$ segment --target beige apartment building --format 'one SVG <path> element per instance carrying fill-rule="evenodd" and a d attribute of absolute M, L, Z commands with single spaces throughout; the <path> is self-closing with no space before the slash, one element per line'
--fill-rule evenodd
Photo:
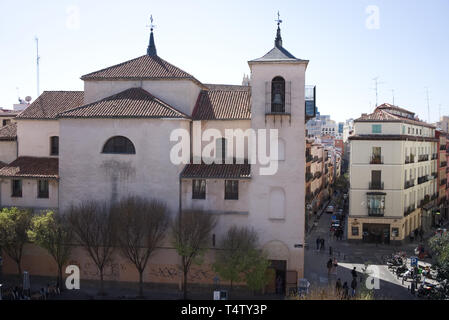
<path fill-rule="evenodd" d="M 437 197 L 437 175 L 438 141 L 435 137 L 435 127 L 419 120 L 413 112 L 388 104 L 383 104 L 375 109 L 373 113 L 363 115 L 354 121 L 354 135 L 349 138 L 351 147 L 350 162 L 350 203 L 348 223 L 348 239 L 369 242 L 379 242 L 386 243 L 402 241 L 422 225 L 422 208 L 428 204 Z"/>

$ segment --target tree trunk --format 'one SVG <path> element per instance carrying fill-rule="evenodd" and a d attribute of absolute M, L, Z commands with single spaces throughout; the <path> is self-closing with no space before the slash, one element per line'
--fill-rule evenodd
<path fill-rule="evenodd" d="M 144 296 L 143 293 L 143 270 L 142 270 L 140 271 L 139 272 L 139 297 L 143 297 Z"/>
<path fill-rule="evenodd" d="M 187 278 L 188 270 L 184 270 L 183 288 L 183 292 L 184 300 L 187 300 Z"/>
<path fill-rule="evenodd" d="M 103 280 L 104 278 L 103 273 L 103 269 L 100 269 L 100 290 L 99 295 L 103 296 L 104 294 L 104 285 Z"/>
<path fill-rule="evenodd" d="M 18 272 L 19 280 L 22 276 L 22 270 L 20 260 L 18 261 L 16 261 L 18 270 Z"/>
<path fill-rule="evenodd" d="M 63 284 L 62 267 L 62 265 L 58 265 L 58 280 L 57 280 L 59 285 L 59 289 L 62 293 L 64 287 Z"/>

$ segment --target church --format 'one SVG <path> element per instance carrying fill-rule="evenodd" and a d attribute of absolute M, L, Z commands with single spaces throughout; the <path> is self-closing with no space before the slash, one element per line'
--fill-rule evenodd
<path fill-rule="evenodd" d="M 36 210 L 51 209 L 62 212 L 71 205 L 92 199 L 112 201 L 131 194 L 165 201 L 173 214 L 188 208 L 204 208 L 219 217 L 204 265 L 193 267 L 194 282 L 211 284 L 216 275 L 207 265 L 213 261 L 215 243 L 232 225 L 251 226 L 258 232 L 260 245 L 264 248 L 278 277 L 283 279 L 284 289 L 296 286 L 304 268 L 305 146 L 306 97 L 305 74 L 309 61 L 297 58 L 284 48 L 279 21 L 273 48 L 263 56 L 249 61 L 250 77 L 241 85 L 206 84 L 157 55 L 155 35 L 152 28 L 146 54 L 113 66 L 81 76 L 84 83 L 84 91 L 45 91 L 27 108 L 16 116 L 13 123 L 0 130 L 0 203 L 2 207 L 24 207 Z M 173 164 L 169 155 L 175 143 L 170 138 L 173 130 L 182 129 L 190 133 L 213 129 L 225 136 L 225 129 L 243 130 L 276 130 L 278 147 L 277 170 L 271 175 L 261 174 L 262 163 L 248 161 L 246 152 L 244 158 L 223 164 L 199 162 Z M 166 283 L 180 282 L 179 258 L 167 239 L 167 245 L 152 258 L 144 276 L 144 281 Z M 24 250 L 23 269 L 37 275 L 54 275 L 56 268 L 42 249 L 29 245 Z M 118 263 L 110 266 L 106 280 L 137 281 L 136 273 L 126 261 L 118 259 Z M 82 249 L 75 249 L 71 263 L 80 265 L 82 279 L 97 279 L 95 271 Z M 192 138 L 190 158 L 198 157 L 206 142 Z M 232 142 L 220 137 L 215 142 L 223 158 Z M 15 266 L 5 263 L 4 273 L 15 272 Z"/>

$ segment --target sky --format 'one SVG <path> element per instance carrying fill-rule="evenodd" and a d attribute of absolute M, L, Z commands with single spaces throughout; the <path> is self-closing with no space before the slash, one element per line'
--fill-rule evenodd
<path fill-rule="evenodd" d="M 31 96 L 34 100 L 37 95 L 36 64 L 36 35 L 39 39 L 40 73 L 40 90 L 83 90 L 82 75 L 146 54 L 149 36 L 149 16 L 153 15 L 155 27 L 154 33 L 158 55 L 169 62 L 191 74 L 204 83 L 240 84 L 244 74 L 249 74 L 248 61 L 262 56 L 274 46 L 277 12 L 280 11 L 283 46 L 298 58 L 310 60 L 306 74 L 306 84 L 317 86 L 317 105 L 321 114 L 329 114 L 336 121 L 359 117 L 361 113 L 372 112 L 376 103 L 375 83 L 374 78 L 378 78 L 378 104 L 385 102 L 395 104 L 413 111 L 423 120 L 434 122 L 442 115 L 449 115 L 449 0 L 359 0 L 233 1 L 197 0 L 193 1 L 149 0 L 105 1 L 101 0 L 15 1 L 0 0 L 0 107 L 11 108 L 19 97 Z M 429 113 L 426 92 L 429 91 Z"/>

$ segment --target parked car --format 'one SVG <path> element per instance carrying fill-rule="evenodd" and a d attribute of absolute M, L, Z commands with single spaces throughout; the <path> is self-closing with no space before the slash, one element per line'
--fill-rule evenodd
<path fill-rule="evenodd" d="M 326 209 L 326 213 L 330 213 L 328 214 L 334 213 L 334 207 L 331 205 L 329 205 Z"/>

